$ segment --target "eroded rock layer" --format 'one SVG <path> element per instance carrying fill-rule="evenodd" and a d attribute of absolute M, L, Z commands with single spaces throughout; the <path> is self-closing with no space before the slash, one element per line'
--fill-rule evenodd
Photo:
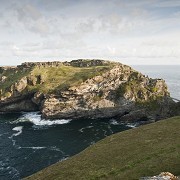
<path fill-rule="evenodd" d="M 16 67 L 0 67 L 0 112 L 28 111 L 40 110 L 44 118 L 52 119 L 61 118 L 73 119 L 82 118 L 116 118 L 124 121 L 153 120 L 171 116 L 171 108 L 174 104 L 170 97 L 165 81 L 161 79 L 152 79 L 136 71 L 129 66 L 114 62 L 99 60 L 84 60 L 80 59 L 69 62 L 40 62 L 34 63 L 28 62 Z"/>

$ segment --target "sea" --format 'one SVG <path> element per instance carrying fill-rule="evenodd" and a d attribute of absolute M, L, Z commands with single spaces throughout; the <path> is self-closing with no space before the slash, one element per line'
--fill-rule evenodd
<path fill-rule="evenodd" d="M 134 124 L 123 124 L 118 122 L 114 119 L 96 119 L 92 120 L 88 119 L 70 120 L 59 119 L 51 121 L 42 119 L 39 112 L 22 112 L 20 113 L 6 114 L 0 115 L 0 180 L 18 180 L 28 176 L 48 166 L 57 162 L 63 161 L 80 152 L 89 146 L 90 146 L 109 135 L 126 130 L 137 126 Z M 160 65 L 156 66 L 132 65 L 133 68 L 152 78 L 163 78 L 167 84 L 172 97 L 180 100 L 180 66 L 164 66 Z"/>

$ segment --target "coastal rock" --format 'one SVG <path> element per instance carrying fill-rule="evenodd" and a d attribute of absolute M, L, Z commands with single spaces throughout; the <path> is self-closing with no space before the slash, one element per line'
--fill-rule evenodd
<path fill-rule="evenodd" d="M 30 93 L 31 94 L 20 95 L 22 96 L 17 96 L 12 98 L 6 99 L 3 101 L 1 101 L 0 106 L 0 112 L 4 112 L 2 113 L 8 112 L 6 113 L 14 112 L 18 112 L 25 111 L 29 112 L 31 111 L 35 111 L 39 110 L 39 108 L 37 104 L 33 103 L 34 102 L 30 99 L 35 95 Z"/>
<path fill-rule="evenodd" d="M 2 76 L 0 80 L 2 83 L 8 78 L 6 76 Z"/>
<path fill-rule="evenodd" d="M 172 173 L 168 172 L 163 172 L 159 174 L 159 175 L 151 177 L 145 177 L 139 179 L 141 180 L 178 180 L 179 178 L 178 177 L 173 175 Z"/>
<path fill-rule="evenodd" d="M 1 111 L 18 111 L 25 110 L 29 111 L 33 109 L 39 109 L 41 112 L 43 117 L 50 119 L 63 118 L 67 119 L 88 118 L 117 118 L 117 119 L 129 122 L 136 121 L 144 119 L 149 120 L 154 119 L 158 119 L 171 116 L 170 107 L 173 103 L 169 95 L 165 81 L 161 79 L 152 79 L 147 77 L 128 66 L 118 63 L 100 60 L 85 60 L 81 59 L 68 62 L 35 62 L 37 63 L 28 62 L 10 70 L 8 69 L 2 68 L 1 77 L 6 76 L 5 80 L 0 83 L 0 100 Z M 16 75 L 12 79 L 12 72 Z M 10 84 L 6 83 L 8 81 L 13 81 Z M 26 108 L 22 108 L 23 104 Z"/>
<path fill-rule="evenodd" d="M 18 94 L 22 92 L 27 86 L 27 77 L 24 77 L 21 79 L 16 83 L 15 82 L 13 89 L 12 87 L 13 90 L 13 94 L 17 94 L 16 93 Z"/>
<path fill-rule="evenodd" d="M 171 114 L 174 114 L 174 116 L 180 116 L 180 102 L 176 102 L 178 103 L 172 104 L 171 109 Z"/>
<path fill-rule="evenodd" d="M 90 79 L 89 79 L 77 86 L 72 86 L 66 91 L 61 92 L 60 97 L 48 97 L 44 102 L 42 106 L 42 113 L 43 117 L 48 118 L 96 118 L 121 117 L 126 112 L 130 113 L 122 118 L 127 121 L 134 121 L 148 117 L 145 111 L 139 110 L 138 113 L 131 107 L 135 107 L 135 102 L 145 102 L 150 100 L 154 101 L 158 98 L 168 96 L 169 92 L 167 91 L 167 87 L 164 81 L 159 79 L 157 80 L 148 79 L 143 75 L 135 71 L 130 67 L 121 65 L 117 65 L 109 71 L 105 73 L 100 76 L 96 76 Z M 120 89 L 127 83 L 130 89 L 124 90 Z M 152 92 L 151 88 L 157 89 Z M 141 89 L 141 96 L 138 94 Z M 132 84 L 129 83 L 133 80 Z"/>
<path fill-rule="evenodd" d="M 32 98 L 33 99 L 31 99 L 33 103 L 34 103 L 40 107 L 41 105 L 41 103 L 44 99 L 44 94 L 39 92 L 36 92 Z"/>

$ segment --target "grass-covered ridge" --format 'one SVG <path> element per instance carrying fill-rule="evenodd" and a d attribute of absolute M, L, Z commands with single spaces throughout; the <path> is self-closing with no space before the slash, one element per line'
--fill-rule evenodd
<path fill-rule="evenodd" d="M 6 80 L 4 82 L 0 82 L 0 87 L 2 90 L 2 92 L 4 92 L 9 88 L 15 83 L 19 81 L 22 78 L 28 75 L 30 74 L 28 73 L 30 73 L 32 69 L 31 68 L 27 69 L 23 69 L 19 68 L 21 69 L 15 68 L 9 68 L 6 70 L 1 72 L 3 73 L 0 74 L 0 78 L 4 76 L 5 78 L 6 76 Z"/>
<path fill-rule="evenodd" d="M 100 75 L 110 69 L 110 67 L 109 66 L 105 66 L 85 67 L 79 67 L 67 66 L 61 65 L 63 66 L 53 67 L 35 67 L 31 73 L 34 76 L 41 76 L 43 82 L 39 87 L 38 85 L 33 88 L 38 88 L 41 92 L 45 93 L 52 92 L 56 93 L 61 90 L 64 90 L 71 86 L 76 85 L 84 81 L 89 78 L 92 78 L 93 76 Z"/>
<path fill-rule="evenodd" d="M 54 179 L 52 180 L 58 179 L 67 180 L 71 179 L 76 180 L 82 179 L 86 180 L 91 179 L 124 179 L 122 180 L 138 179 L 144 176 L 152 176 L 158 174 L 163 171 L 168 171 L 176 175 L 180 175 L 180 143 L 179 139 L 180 135 L 180 117 L 175 117 L 168 119 L 164 120 L 137 128 L 129 130 L 119 133 L 112 135 L 106 138 L 91 146 L 79 154 L 74 156 L 67 160 L 60 163 L 57 163 L 25 179 L 41 180 Z"/>
<path fill-rule="evenodd" d="M 21 92 L 24 93 L 32 91 L 36 91 L 44 93 L 59 93 L 59 91 L 68 89 L 68 87 L 76 85 L 84 81 L 89 78 L 91 78 L 97 75 L 100 75 L 105 72 L 109 70 L 113 67 L 113 63 L 105 63 L 105 61 L 92 61 L 94 60 L 88 61 L 80 61 L 76 60 L 78 61 L 73 61 L 69 63 L 63 63 L 65 64 L 59 62 L 55 64 L 57 62 L 47 63 L 32 63 L 22 64 L 16 68 L 12 68 L 2 69 L 1 67 L 0 76 L 0 96 L 5 97 L 12 95 L 14 90 L 16 90 L 20 84 L 27 83 L 27 85 L 25 89 Z M 89 62 L 94 64 L 87 66 Z M 85 63 L 81 66 L 77 66 L 81 63 Z M 21 79 L 25 78 L 22 83 Z M 27 82 L 25 81 L 27 77 Z"/>

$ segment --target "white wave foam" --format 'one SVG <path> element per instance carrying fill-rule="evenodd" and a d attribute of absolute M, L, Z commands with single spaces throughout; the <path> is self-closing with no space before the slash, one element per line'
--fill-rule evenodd
<path fill-rule="evenodd" d="M 137 127 L 137 124 L 135 123 L 129 123 L 125 125 L 128 127 L 133 128 Z"/>
<path fill-rule="evenodd" d="M 61 154 L 66 154 L 64 152 L 55 146 L 50 147 L 48 149 L 52 151 L 57 151 L 63 153 Z"/>
<path fill-rule="evenodd" d="M 45 147 L 44 146 L 40 147 L 36 146 L 38 147 L 18 147 L 18 149 L 31 149 L 35 150 L 46 149 L 53 151 L 58 151 L 62 153 L 63 155 L 64 153 L 64 152 L 55 146 Z"/>
<path fill-rule="evenodd" d="M 19 136 L 22 132 L 23 126 L 18 126 L 16 127 L 15 127 L 11 130 L 16 131 L 17 131 L 17 133 L 13 133 L 10 137 L 7 137 L 12 140 L 13 146 L 17 146 L 16 143 L 16 139 L 15 141 L 13 137 L 15 136 Z"/>
<path fill-rule="evenodd" d="M 19 127 L 15 127 L 11 130 L 16 131 L 18 132 L 16 133 L 15 133 L 11 136 L 14 137 L 12 136 L 17 136 L 21 134 L 22 132 L 23 126 L 17 126 Z"/>
<path fill-rule="evenodd" d="M 19 149 L 38 149 L 36 150 L 42 149 L 46 149 L 46 147 L 19 147 Z"/>
<path fill-rule="evenodd" d="M 128 127 L 133 128 L 137 127 L 139 125 L 136 123 L 132 123 L 118 122 L 117 120 L 113 119 L 111 121 L 110 119 L 110 124 L 113 125 L 124 125 Z"/>
<path fill-rule="evenodd" d="M 65 119 L 57 120 L 40 120 L 40 121 L 36 119 L 32 120 L 30 120 L 32 123 L 38 126 L 48 126 L 55 125 L 66 124 L 70 122 L 72 120 L 63 120 Z"/>
<path fill-rule="evenodd" d="M 64 157 L 60 160 L 57 162 L 61 162 L 66 160 L 69 159 L 69 155 L 66 155 L 66 157 Z"/>
<path fill-rule="evenodd" d="M 11 122 L 9 123 L 12 124 L 16 124 L 22 122 L 27 122 L 27 119 L 22 118 L 18 118 L 18 119 Z M 23 117 L 23 116 L 22 115 L 22 117 Z"/>
<path fill-rule="evenodd" d="M 114 119 L 113 118 L 110 122 L 110 124 L 115 125 L 119 125 L 119 122 Z"/>
<path fill-rule="evenodd" d="M 66 119 L 68 120 L 64 119 L 50 120 L 41 119 L 41 115 L 37 112 L 29 112 L 31 113 L 26 113 L 21 116 L 23 117 L 21 117 L 17 120 L 12 122 L 15 123 L 24 122 L 28 121 L 33 123 L 34 125 L 39 126 L 48 126 L 57 125 L 69 123 L 72 120 L 70 119 Z"/>
<path fill-rule="evenodd" d="M 85 129 L 89 129 L 94 127 L 92 126 L 89 126 L 79 129 L 80 132 L 84 132 Z"/>

